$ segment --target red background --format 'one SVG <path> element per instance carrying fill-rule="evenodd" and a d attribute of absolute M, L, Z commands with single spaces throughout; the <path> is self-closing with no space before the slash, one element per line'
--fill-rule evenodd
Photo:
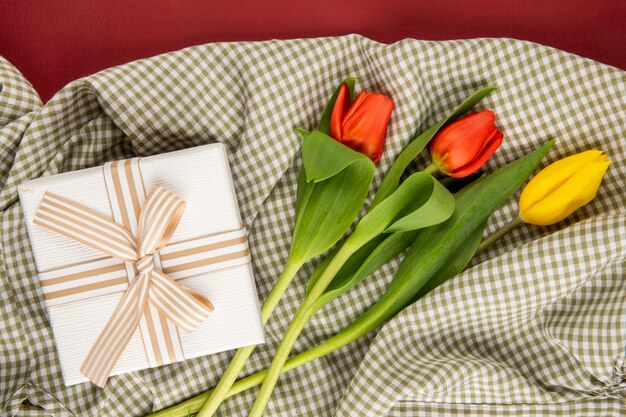
<path fill-rule="evenodd" d="M 0 0 L 0 53 L 17 66 L 46 100 L 55 92 L 71 80 L 111 66 L 188 46 L 216 41 L 259 40 L 274 38 L 312 37 L 358 33 L 383 42 L 391 42 L 408 37 L 437 40 L 479 37 L 510 37 L 542 43 L 626 69 L 626 0 L 520 0 L 516 1 L 494 0 L 415 0 L 385 1 L 381 0 L 341 1 L 318 0 L 302 1 L 157 0 L 153 1 L 91 0 L 25 1 Z"/>

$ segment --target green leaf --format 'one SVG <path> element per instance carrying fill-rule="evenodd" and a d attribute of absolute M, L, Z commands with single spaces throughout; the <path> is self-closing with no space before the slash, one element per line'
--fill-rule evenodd
<path fill-rule="evenodd" d="M 309 196 L 313 191 L 315 187 L 315 183 L 308 183 L 306 180 L 306 174 L 305 170 L 303 166 L 301 166 L 297 181 L 296 211 L 298 213 L 303 200 Z"/>
<path fill-rule="evenodd" d="M 445 221 L 454 211 L 454 197 L 429 174 L 423 172 L 419 172 L 411 175 L 401 184 L 399 188 L 380 204 L 372 209 L 357 225 L 349 239 L 357 242 L 366 241 L 377 235 L 386 231 L 406 231 L 431 226 Z"/>
<path fill-rule="evenodd" d="M 304 138 L 310 134 L 310 132 L 304 129 L 300 128 L 296 128 L 294 129 L 295 133 L 299 134 L 302 138 Z"/>
<path fill-rule="evenodd" d="M 362 154 L 349 148 L 327 135 L 317 130 L 315 130 L 303 139 L 302 154 L 303 166 L 307 174 L 307 182 L 317 182 L 325 180 L 335 175 L 353 163 L 361 163 L 369 166 L 372 172 L 376 169 L 374 164 L 369 158 Z"/>
<path fill-rule="evenodd" d="M 380 235 L 369 242 L 353 255 L 349 259 L 335 276 L 330 284 L 326 289 L 323 295 L 317 299 L 310 311 L 315 312 L 331 301 L 348 291 L 364 279 L 409 247 L 419 231 L 414 231 L 393 233 Z M 312 275 L 308 285 L 308 289 L 312 288 L 316 281 Z"/>
<path fill-rule="evenodd" d="M 408 165 L 419 155 L 429 142 L 443 126 L 455 120 L 470 110 L 480 101 L 497 88 L 492 86 L 479 89 L 462 102 L 447 118 L 431 127 L 422 133 L 409 143 L 398 156 L 389 170 L 379 188 L 372 205 L 375 206 L 388 197 L 397 189 L 401 178 Z"/>
<path fill-rule="evenodd" d="M 409 211 L 408 209 L 408 214 L 395 221 L 385 232 L 393 232 L 414 230 L 438 224 L 448 219 L 454 213 L 455 201 L 454 196 L 440 183 L 428 174 L 422 173 L 415 173 L 412 177 L 417 175 L 429 182 L 430 190 L 428 197 L 426 193 L 420 194 Z M 397 191 L 403 188 L 401 184 Z"/>
<path fill-rule="evenodd" d="M 455 253 L 449 256 L 448 262 L 438 271 L 426 283 L 418 292 L 411 302 L 412 303 L 416 301 L 440 285 L 462 272 L 470 262 L 477 251 L 485 231 L 486 222 L 477 227 L 466 239 L 464 243 L 459 247 Z"/>
<path fill-rule="evenodd" d="M 333 108 L 337 99 L 341 86 L 340 84 L 336 89 L 331 97 L 324 110 L 319 125 L 318 130 L 325 134 L 330 135 L 330 122 Z M 346 78 L 342 83 L 346 83 L 350 94 L 351 100 L 354 100 L 354 91 L 356 80 L 356 78 Z"/>
<path fill-rule="evenodd" d="M 304 179 L 308 173 L 304 167 L 299 177 L 298 205 L 290 253 L 290 260 L 302 262 L 322 254 L 332 247 L 348 229 L 360 211 L 366 197 L 373 178 L 374 170 L 374 165 L 367 157 L 353 162 L 335 175 L 322 181 L 316 182 L 306 182 Z"/>

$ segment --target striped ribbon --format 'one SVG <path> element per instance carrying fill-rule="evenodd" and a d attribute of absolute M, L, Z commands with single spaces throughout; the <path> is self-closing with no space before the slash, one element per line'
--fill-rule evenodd
<path fill-rule="evenodd" d="M 201 273 L 247 262 L 249 258 L 245 229 L 193 239 L 185 242 L 169 243 L 184 211 L 185 202 L 163 187 L 156 185 L 146 197 L 139 167 L 139 158 L 109 163 L 104 166 L 104 174 L 114 216 L 112 220 L 90 209 L 52 193 L 46 192 L 34 218 L 34 223 L 107 254 L 108 258 L 39 273 L 45 300 L 49 304 L 67 302 L 124 291 L 123 295 L 87 356 L 80 371 L 98 386 L 104 386 L 114 366 L 139 326 L 150 367 L 183 360 L 184 356 L 177 328 L 190 331 L 196 328 L 214 308 L 207 298 L 180 285 L 176 280 Z"/>

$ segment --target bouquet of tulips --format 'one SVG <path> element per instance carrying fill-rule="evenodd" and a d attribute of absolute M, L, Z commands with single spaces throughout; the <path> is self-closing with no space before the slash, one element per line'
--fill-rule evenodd
<path fill-rule="evenodd" d="M 309 279 L 305 296 L 286 331 L 269 368 L 237 381 L 238 376 L 256 346 L 239 348 L 215 389 L 152 416 L 185 416 L 197 412 L 200 417 L 212 416 L 226 397 L 263 383 L 249 415 L 261 417 L 281 373 L 332 352 L 372 331 L 393 317 L 406 306 L 462 271 L 476 253 L 522 222 L 545 226 L 559 221 L 594 198 L 609 163 L 602 151 L 589 151 L 557 161 L 536 175 L 521 194 L 519 218 L 486 239 L 482 239 L 489 216 L 520 188 L 555 143 L 551 140 L 536 150 L 490 174 L 471 181 L 471 175 L 481 168 L 503 141 L 503 133 L 495 127 L 495 114 L 489 110 L 466 114 L 496 87 L 481 88 L 467 98 L 447 117 L 414 138 L 398 156 L 384 178 L 369 209 L 341 245 L 334 247 L 351 226 L 363 206 L 375 172 L 375 164 L 382 155 L 387 128 L 394 105 L 391 99 L 381 94 L 365 92 L 354 95 L 355 79 L 346 79 L 336 90 L 325 108 L 318 128 L 311 131 L 297 129 L 302 136 L 302 165 L 298 181 L 297 208 L 290 253 L 283 271 L 262 307 L 262 320 L 267 321 L 292 279 L 305 262 L 329 251 Z M 326 304 L 345 293 L 391 259 L 406 251 L 401 264 L 383 295 L 357 320 L 322 344 L 289 359 L 291 349 L 308 320 Z M 403 177 L 408 166 L 427 146 L 433 162 L 422 171 Z M 450 177 L 439 181 L 434 176 L 437 171 Z"/>

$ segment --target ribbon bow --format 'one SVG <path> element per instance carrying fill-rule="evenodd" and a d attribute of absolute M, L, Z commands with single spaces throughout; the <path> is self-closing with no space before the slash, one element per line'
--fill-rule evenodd
<path fill-rule="evenodd" d="M 190 331 L 197 327 L 213 309 L 211 302 L 202 295 L 185 288 L 155 266 L 155 254 L 167 244 L 176 229 L 185 208 L 185 202 L 162 186 L 155 186 L 146 198 L 139 214 L 136 237 L 124 227 L 94 211 L 60 196 L 46 192 L 34 218 L 34 223 L 86 245 L 119 260 L 133 263 L 136 274 L 82 365 L 81 372 L 98 386 L 104 386 L 115 364 L 129 342 L 149 304 L 155 307 L 178 327 Z"/>

